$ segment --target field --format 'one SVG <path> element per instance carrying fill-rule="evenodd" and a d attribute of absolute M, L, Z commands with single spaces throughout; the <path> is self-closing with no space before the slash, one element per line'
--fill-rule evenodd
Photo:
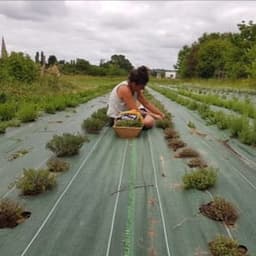
<path fill-rule="evenodd" d="M 1 120 L 5 127 L 5 133 L 0 136 L 0 192 L 2 200 L 8 198 L 22 204 L 32 215 L 14 228 L 0 228 L 0 255 L 38 255 L 73 255 L 108 256 L 112 255 L 167 256 L 210 255 L 209 244 L 218 234 L 236 240 L 238 244 L 246 246 L 251 256 L 256 253 L 255 241 L 256 233 L 253 223 L 256 215 L 256 210 L 253 203 L 256 189 L 256 106 L 254 101 L 255 91 L 249 87 L 243 90 L 239 87 L 216 87 L 175 84 L 168 81 L 152 80 L 147 92 L 160 102 L 171 115 L 171 126 L 188 148 L 195 150 L 203 162 L 214 170 L 217 176 L 216 184 L 206 189 L 184 189 L 183 176 L 194 172 L 196 168 L 188 166 L 193 156 L 181 157 L 182 147 L 174 151 L 166 137 L 166 130 L 157 127 L 143 131 L 139 137 L 131 140 L 118 138 L 111 127 L 105 126 L 99 134 L 86 134 L 81 126 L 84 120 L 88 118 L 97 110 L 107 105 L 108 94 L 112 87 L 124 78 L 64 77 L 62 81 L 33 86 L 29 88 L 19 88 L 6 85 L 4 91 L 8 100 L 0 105 L 18 103 L 9 120 Z M 46 163 L 54 155 L 45 145 L 55 136 L 63 133 L 82 134 L 87 136 L 89 141 L 85 142 L 77 155 L 62 157 L 70 166 L 69 170 L 55 175 L 57 186 L 50 190 L 38 195 L 22 195 L 15 182 L 22 174 L 24 168 L 46 168 Z M 201 212 L 202 206 L 214 201 L 216 197 L 222 197 L 236 208 L 237 219 L 230 219 L 231 212 L 220 221 L 209 219 Z M 33 105 L 38 113 L 35 121 L 23 122 L 20 127 L 11 127 L 5 123 L 19 119 L 19 106 Z M 218 254 L 236 256 L 249 255 L 235 251 L 231 254 Z M 59 102 L 70 103 L 61 108 L 56 108 Z M 52 106 L 53 112 L 46 111 L 46 106 Z"/>

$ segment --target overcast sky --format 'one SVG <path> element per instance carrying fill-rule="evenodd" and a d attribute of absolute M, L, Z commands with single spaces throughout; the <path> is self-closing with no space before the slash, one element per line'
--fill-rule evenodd
<path fill-rule="evenodd" d="M 237 32 L 237 24 L 243 20 L 247 21 L 251 20 L 255 21 L 256 11 L 256 1 L 44 1 L 0 1 L 0 35 L 4 36 L 8 52 L 13 51 L 22 51 L 28 54 L 34 59 L 35 51 L 44 51 L 46 56 L 55 55 L 58 60 L 63 59 L 68 60 L 79 58 L 84 58 L 92 64 L 98 65 L 101 59 L 109 60 L 113 54 L 121 54 L 126 56 L 134 66 L 146 65 L 150 68 L 159 68 L 172 69 L 177 60 L 178 51 L 186 44 L 190 45 L 195 41 L 205 32 Z"/>

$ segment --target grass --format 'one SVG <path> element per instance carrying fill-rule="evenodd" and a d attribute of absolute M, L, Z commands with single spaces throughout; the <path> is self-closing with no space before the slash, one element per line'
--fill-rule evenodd
<path fill-rule="evenodd" d="M 55 78 L 51 76 L 47 76 L 40 80 L 31 84 L 19 83 L 1 83 L 0 122 L 0 133 L 4 133 L 6 128 L 12 126 L 9 122 L 16 118 L 17 118 L 22 122 L 34 121 L 40 111 L 53 114 L 57 111 L 65 110 L 68 107 L 74 107 L 89 100 L 107 93 L 118 83 L 127 78 L 121 77 L 103 77 L 81 76 L 69 76 L 63 75 L 59 78 Z M 29 107 L 23 107 L 25 106 L 31 106 Z"/>
<path fill-rule="evenodd" d="M 196 88 L 217 88 L 221 89 L 226 88 L 236 89 L 243 90 L 247 90 L 256 89 L 256 83 L 255 79 L 238 79 L 234 80 L 230 79 L 222 79 L 224 80 L 216 79 L 160 79 L 152 78 L 150 82 L 152 84 L 176 85 L 180 87 L 188 86 L 192 86 Z"/>

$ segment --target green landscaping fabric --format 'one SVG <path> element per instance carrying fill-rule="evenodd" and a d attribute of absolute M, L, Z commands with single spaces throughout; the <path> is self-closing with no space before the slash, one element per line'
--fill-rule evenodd
<path fill-rule="evenodd" d="M 113 256 L 120 255 L 152 256 L 157 255 L 166 256 L 202 255 L 208 251 L 207 243 L 218 234 L 229 235 L 248 247 L 251 252 L 255 252 L 255 230 L 253 223 L 256 212 L 253 202 L 256 186 L 256 178 L 253 158 L 250 159 L 250 165 L 223 144 L 221 140 L 228 137 L 223 131 L 219 132 L 215 127 L 206 126 L 196 113 L 189 111 L 155 92 L 151 91 L 173 115 L 173 122 L 182 139 L 190 146 L 198 150 L 208 164 L 218 168 L 218 181 L 216 187 L 206 192 L 192 190 L 184 191 L 181 186 L 182 177 L 189 169 L 186 164 L 187 160 L 175 158 L 175 153 L 168 148 L 161 129 L 154 128 L 143 132 L 137 139 L 119 139 L 112 129 L 107 127 L 98 135 L 89 135 L 90 142 L 84 144 L 77 156 L 65 158 L 71 165 L 70 170 L 57 176 L 58 186 L 54 189 L 36 197 L 20 196 L 16 188 L 11 189 L 7 187 L 22 172 L 22 168 L 43 166 L 52 153 L 45 149 L 45 144 L 55 134 L 80 131 L 82 121 L 98 108 L 106 105 L 106 97 L 100 97 L 77 108 L 77 113 L 65 112 L 43 116 L 36 122 L 17 129 L 9 130 L 7 134 L 0 137 L 1 162 L 0 177 L 0 192 L 2 196 L 19 200 L 32 214 L 30 218 L 13 229 L 0 229 L 0 255 L 5 255 L 80 256 Z M 238 206 L 240 216 L 236 226 L 231 229 L 218 222 L 208 219 L 200 214 L 198 209 L 201 204 L 210 201 L 214 195 L 223 196 Z M 9 162 L 7 156 L 21 148 L 29 148 L 29 153 Z M 197 130 L 207 135 L 201 136 L 192 132 L 187 126 L 188 121 L 194 121 Z M 252 148 L 240 148 L 240 154 L 247 157 L 256 153 Z"/>

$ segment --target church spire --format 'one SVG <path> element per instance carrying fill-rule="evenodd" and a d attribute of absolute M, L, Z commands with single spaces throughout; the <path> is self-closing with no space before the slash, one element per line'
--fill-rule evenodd
<path fill-rule="evenodd" d="M 4 38 L 3 36 L 2 38 L 1 53 L 1 58 L 5 58 L 8 57 L 8 53 L 7 52 L 5 43 Z"/>

